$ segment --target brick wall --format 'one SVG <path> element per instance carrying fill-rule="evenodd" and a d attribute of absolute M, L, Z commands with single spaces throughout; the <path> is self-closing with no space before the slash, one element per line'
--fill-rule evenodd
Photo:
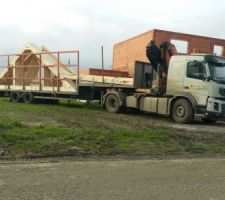
<path fill-rule="evenodd" d="M 200 36 L 180 33 L 165 31 L 155 29 L 132 38 L 122 42 L 115 45 L 114 44 L 113 61 L 113 70 L 119 70 L 128 71 L 131 77 L 133 75 L 133 71 L 134 65 L 135 60 L 141 61 L 148 62 L 148 60 L 145 54 L 146 49 L 146 45 L 151 41 L 149 40 L 155 40 L 156 44 L 159 45 L 163 42 L 172 40 L 172 39 L 184 41 L 188 42 L 188 46 L 187 51 L 188 54 L 194 53 L 205 53 L 214 54 L 214 45 L 217 45 L 223 47 L 222 55 L 225 56 L 225 40 L 219 39 Z"/>

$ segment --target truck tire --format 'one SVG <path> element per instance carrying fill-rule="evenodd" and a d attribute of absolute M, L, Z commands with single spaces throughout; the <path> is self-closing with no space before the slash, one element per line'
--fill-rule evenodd
<path fill-rule="evenodd" d="M 173 104 L 172 109 L 172 117 L 175 122 L 180 123 L 192 123 L 194 119 L 194 112 L 192 104 L 186 99 L 179 99 Z"/>
<path fill-rule="evenodd" d="M 19 103 L 21 100 L 21 94 L 18 92 L 11 92 L 10 97 L 10 101 L 14 103 Z"/>
<path fill-rule="evenodd" d="M 120 111 L 120 106 L 118 97 L 114 94 L 109 94 L 106 98 L 105 105 L 105 109 L 106 107 L 107 112 L 114 113 L 119 113 Z"/>
<path fill-rule="evenodd" d="M 31 93 L 24 93 L 23 98 L 24 103 L 30 104 L 34 102 L 34 95 Z"/>

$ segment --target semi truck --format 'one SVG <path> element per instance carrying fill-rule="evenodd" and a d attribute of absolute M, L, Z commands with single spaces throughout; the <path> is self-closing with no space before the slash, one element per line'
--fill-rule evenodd
<path fill-rule="evenodd" d="M 225 114 L 225 58 L 209 55 L 178 55 L 171 58 L 168 71 L 166 89 L 165 94 L 138 93 L 136 92 L 131 93 L 124 91 L 108 91 L 103 98 L 103 104 L 108 112 L 119 112 L 124 107 L 133 108 L 145 112 L 155 113 L 167 116 L 171 116 L 173 120 L 179 123 L 191 123 L 194 119 L 195 115 L 201 117 L 204 121 L 209 123 L 215 122 L 219 119 L 224 118 Z M 140 79 L 138 75 L 135 75 L 135 82 L 142 82 L 143 75 Z M 134 85 L 135 89 L 136 85 Z"/>
<path fill-rule="evenodd" d="M 33 103 L 37 98 L 46 99 L 70 98 L 88 100 L 99 100 L 103 108 L 110 113 L 117 113 L 122 112 L 128 108 L 137 110 L 148 113 L 154 113 L 170 117 L 177 123 L 192 123 L 196 116 L 198 116 L 207 123 L 212 123 L 225 117 L 225 58 L 213 55 L 202 54 L 188 55 L 173 55 L 167 56 L 167 50 L 164 55 L 169 58 L 168 66 L 163 68 L 161 63 L 156 60 L 155 64 L 146 62 L 136 61 L 134 67 L 134 74 L 132 78 L 109 77 L 89 75 L 81 75 L 79 72 L 79 52 L 75 51 L 78 55 L 78 69 L 75 74 L 69 71 L 60 61 L 59 56 L 60 52 L 50 52 L 45 49 L 38 49 L 36 46 L 28 45 L 19 54 L 6 56 L 8 61 L 7 67 L 0 80 L 0 94 L 9 96 L 12 102 L 18 102 Z M 162 51 L 158 51 L 161 55 L 160 60 L 163 58 Z M 32 75 L 32 77 L 26 77 L 27 73 Z M 9 58 L 13 56 L 12 62 Z M 57 55 L 55 58 L 53 54 Z"/>

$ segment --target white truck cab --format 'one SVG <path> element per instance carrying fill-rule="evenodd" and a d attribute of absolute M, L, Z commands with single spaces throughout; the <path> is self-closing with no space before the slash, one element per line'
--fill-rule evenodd
<path fill-rule="evenodd" d="M 166 96 L 178 96 L 187 98 L 191 103 L 195 111 L 195 114 L 201 115 L 204 120 L 209 121 L 214 121 L 220 118 L 225 116 L 225 58 L 209 55 L 193 55 L 189 56 L 173 56 L 171 59 L 169 68 L 168 72 Z"/>

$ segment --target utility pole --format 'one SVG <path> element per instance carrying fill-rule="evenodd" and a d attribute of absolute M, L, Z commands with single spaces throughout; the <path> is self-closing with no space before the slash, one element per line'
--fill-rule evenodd
<path fill-rule="evenodd" d="M 102 45 L 101 50 L 102 64 L 102 80 L 104 84 L 104 48 Z"/>

